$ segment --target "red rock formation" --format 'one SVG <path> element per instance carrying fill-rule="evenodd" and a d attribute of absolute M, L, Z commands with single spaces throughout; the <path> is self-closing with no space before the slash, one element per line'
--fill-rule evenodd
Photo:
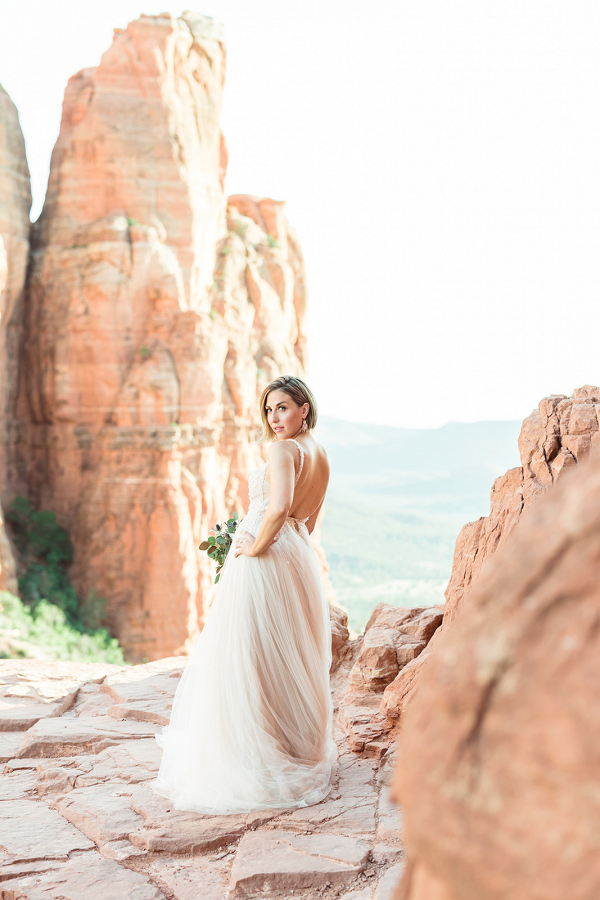
<path fill-rule="evenodd" d="M 524 420 L 519 439 L 519 448 L 522 465 L 509 471 L 495 481 L 491 493 L 491 514 L 464 526 L 457 539 L 451 577 L 446 592 L 446 601 L 442 631 L 452 621 L 483 567 L 507 539 L 526 508 L 552 485 L 564 471 L 585 457 L 592 446 L 600 443 L 600 388 L 587 385 L 574 391 L 572 397 L 553 395 L 541 401 L 537 410 Z M 431 643 L 421 655 L 406 666 L 384 692 L 380 712 L 390 720 L 390 725 L 403 713 L 419 682 L 421 673 L 436 645 L 439 636 L 435 635 Z"/>
<path fill-rule="evenodd" d="M 381 603 L 375 607 L 365 628 L 364 636 L 358 643 L 358 652 L 349 676 L 347 689 L 340 702 L 340 721 L 347 731 L 349 745 L 352 750 L 378 756 L 385 754 L 393 739 L 393 724 L 388 713 L 380 709 L 383 691 L 413 662 L 424 652 L 442 621 L 443 610 L 439 607 L 405 609 Z"/>
<path fill-rule="evenodd" d="M 301 252 L 278 201 L 234 196 L 227 207 L 223 189 L 226 154 L 219 124 L 226 55 L 220 29 L 211 19 L 185 12 L 179 20 L 167 15 L 142 17 L 117 34 L 97 69 L 85 69 L 69 81 L 43 215 L 36 226 L 27 300 L 20 413 L 26 422 L 19 446 L 21 480 L 37 505 L 54 510 L 71 535 L 76 552 L 72 578 L 80 594 L 92 590 L 108 600 L 107 622 L 133 661 L 185 652 L 197 634 L 197 621 L 211 595 L 212 574 L 197 545 L 216 520 L 247 504 L 247 471 L 261 461 L 261 449 L 254 443 L 259 392 L 271 377 L 282 372 L 302 374 L 305 360 L 305 279 Z"/>
<path fill-rule="evenodd" d="M 556 488 L 525 512 L 521 522 L 480 575 L 460 615 L 441 632 L 417 691 L 404 716 L 396 792 L 405 812 L 405 835 L 412 862 L 398 896 L 408 900 L 498 900 L 505 897 L 514 900 L 590 900 L 600 895 L 600 859 L 596 848 L 600 829 L 600 711 L 596 687 L 600 678 L 600 451 L 562 479 Z"/>
<path fill-rule="evenodd" d="M 543 399 L 539 405 L 523 423 L 519 440 L 521 467 L 512 469 L 494 482 L 491 494 L 491 512 L 489 516 L 464 526 L 457 540 L 451 577 L 446 593 L 446 615 L 449 620 L 455 616 L 464 596 L 486 561 L 490 559 L 518 522 L 523 510 L 552 485 L 566 468 L 574 465 L 588 454 L 591 447 L 600 442 L 600 388 L 587 385 L 574 391 L 572 397 L 553 395 Z"/>
<path fill-rule="evenodd" d="M 29 242 L 31 194 L 29 172 L 26 159 L 24 142 L 16 109 L 9 96 L 0 85 L 0 495 L 4 498 L 6 494 L 7 469 L 9 461 L 6 451 L 13 422 L 12 413 L 17 382 L 19 333 L 22 313 L 22 296 L 26 271 Z M 0 508 L 0 588 L 16 592 L 15 566 L 11 549 L 5 532 Z"/>

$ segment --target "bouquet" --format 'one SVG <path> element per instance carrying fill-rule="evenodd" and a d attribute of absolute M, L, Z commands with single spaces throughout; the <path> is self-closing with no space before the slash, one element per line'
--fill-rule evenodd
<path fill-rule="evenodd" d="M 208 538 L 199 545 L 199 549 L 207 552 L 207 554 L 217 565 L 215 584 L 219 582 L 221 571 L 230 548 L 233 542 L 233 536 L 235 533 L 238 525 L 239 519 L 237 512 L 234 512 L 232 518 L 223 523 L 218 523 L 211 529 L 212 533 Z"/>

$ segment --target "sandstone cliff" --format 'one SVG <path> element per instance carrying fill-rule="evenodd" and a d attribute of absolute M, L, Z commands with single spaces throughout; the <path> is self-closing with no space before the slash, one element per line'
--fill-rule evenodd
<path fill-rule="evenodd" d="M 454 617 L 464 597 L 483 565 L 506 539 L 518 521 L 523 511 L 555 482 L 564 470 L 586 457 L 591 447 L 600 441 L 600 388 L 586 385 L 574 391 L 572 396 L 552 395 L 542 400 L 539 405 L 523 423 L 519 440 L 521 467 L 510 470 L 494 482 L 491 494 L 491 511 L 489 516 L 464 526 L 457 540 L 451 577 L 446 593 L 446 615 L 449 620 Z"/>
<path fill-rule="evenodd" d="M 600 824 L 600 752 L 598 742 L 600 711 L 596 687 L 600 678 L 600 450 L 560 481 L 557 487 L 526 511 L 520 523 L 477 579 L 459 617 L 440 633 L 416 694 L 405 712 L 396 790 L 405 812 L 405 833 L 411 862 L 396 900 L 496 900 L 509 897 L 515 900 L 592 900 L 600 895 L 600 864 L 597 847 Z M 551 402 L 543 429 L 552 428 L 551 411 L 570 409 L 571 421 L 591 421 L 580 391 L 571 403 Z M 531 435 L 531 419 L 523 431 Z"/>
<path fill-rule="evenodd" d="M 19 407 L 22 426 L 17 451 L 20 466 L 14 489 L 28 492 L 37 506 L 54 509 L 74 542 L 73 581 L 82 596 L 92 591 L 108 600 L 107 623 L 133 661 L 185 652 L 197 634 L 197 621 L 211 595 L 211 572 L 197 545 L 216 520 L 247 505 L 247 471 L 262 460 L 255 439 L 258 394 L 270 378 L 282 372 L 303 374 L 305 361 L 305 277 L 301 251 L 284 215 L 283 203 L 249 197 L 224 197 L 226 151 L 219 125 L 225 70 L 225 48 L 220 27 L 205 17 L 185 12 L 179 20 L 167 15 L 141 17 L 116 35 L 99 66 L 74 75 L 66 89 L 60 133 L 52 158 L 48 192 L 42 216 L 35 227 L 25 313 Z"/>
<path fill-rule="evenodd" d="M 380 712 L 390 720 L 390 725 L 401 715 L 417 687 L 421 674 L 443 631 L 455 617 L 483 567 L 508 538 L 524 511 L 552 485 L 556 482 L 562 473 L 586 457 L 592 447 L 600 443 L 600 388 L 587 385 L 574 391 L 572 396 L 555 395 L 545 398 L 523 423 L 519 439 L 519 448 L 522 465 L 509 471 L 495 481 L 491 493 L 491 511 L 489 516 L 464 526 L 457 539 L 451 577 L 446 592 L 446 602 L 442 627 L 419 657 L 407 664 L 385 691 Z"/>
<path fill-rule="evenodd" d="M 0 85 L 0 497 L 6 497 L 7 470 L 11 461 L 7 452 L 10 432 L 14 426 L 13 412 L 18 374 L 18 347 L 22 313 L 22 296 L 26 272 L 29 242 L 31 194 L 29 172 L 26 159 L 24 142 L 16 109 L 7 93 Z M 0 508 L 0 588 L 16 592 L 15 566 L 12 552 L 5 533 Z"/>

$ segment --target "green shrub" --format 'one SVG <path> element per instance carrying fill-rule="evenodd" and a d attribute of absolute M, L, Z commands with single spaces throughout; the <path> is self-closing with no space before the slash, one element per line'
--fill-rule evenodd
<path fill-rule="evenodd" d="M 28 607 L 17 597 L 7 592 L 0 592 L 0 658 L 31 657 L 89 662 L 103 662 L 121 665 L 125 664 L 123 653 L 116 639 L 112 638 L 104 627 L 91 632 L 82 632 L 69 623 L 63 610 L 43 599 L 33 607 Z"/>
<path fill-rule="evenodd" d="M 5 608 L 1 614 L 6 620 L 5 627 L 10 629 L 10 620 L 17 622 L 14 626 L 22 641 L 37 644 L 54 658 L 124 663 L 123 654 L 117 640 L 101 625 L 106 601 L 90 590 L 86 598 L 79 598 L 69 580 L 66 568 L 72 560 L 72 545 L 67 532 L 57 521 L 54 513 L 50 511 L 35 512 L 27 498 L 17 497 L 7 511 L 6 518 L 11 527 L 14 542 L 18 555 L 20 576 L 18 581 L 21 600 L 9 594 L 2 595 L 2 604 Z"/>

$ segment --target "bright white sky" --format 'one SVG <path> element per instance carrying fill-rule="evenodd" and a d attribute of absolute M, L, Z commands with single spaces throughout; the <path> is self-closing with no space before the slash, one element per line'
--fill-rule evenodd
<path fill-rule="evenodd" d="M 208 0 L 192 8 L 225 22 L 228 38 L 228 71 L 223 125 L 230 151 L 228 190 L 288 199 L 288 215 L 299 234 L 306 256 L 311 294 L 310 343 L 312 381 L 323 412 L 352 420 L 412 427 L 435 427 L 450 420 L 523 419 L 543 396 L 600 381 L 600 3 L 556 0 L 341 0 Z M 33 177 L 34 218 L 41 210 L 51 150 L 58 131 L 62 96 L 68 77 L 81 68 L 97 64 L 117 28 L 144 12 L 183 11 L 166 0 L 0 0 L 0 80 L 19 108 Z"/>

